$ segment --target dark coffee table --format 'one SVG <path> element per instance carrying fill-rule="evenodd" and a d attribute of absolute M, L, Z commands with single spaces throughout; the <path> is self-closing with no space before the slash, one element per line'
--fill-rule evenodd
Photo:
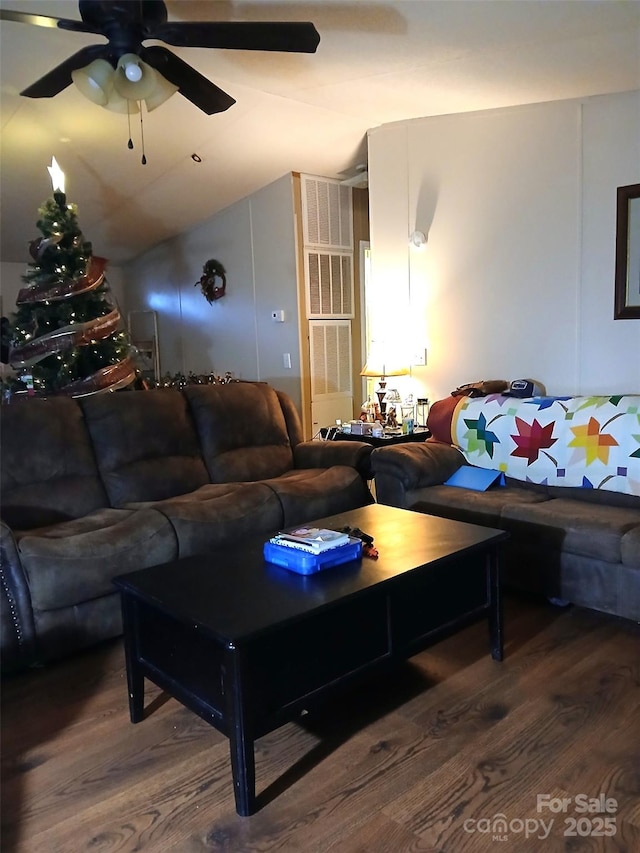
<path fill-rule="evenodd" d="M 314 702 L 355 676 L 401 661 L 484 615 L 488 618 L 491 657 L 499 661 L 503 655 L 502 614 L 499 578 L 499 551 L 508 534 L 501 531 L 376 504 L 319 520 L 317 525 L 334 528 L 357 526 L 374 536 L 380 555 L 378 561 L 364 558 L 305 577 L 263 561 L 264 536 L 234 546 L 116 577 L 122 598 L 130 714 L 133 723 L 144 719 L 144 677 L 154 682 L 229 738 L 237 814 L 248 815 L 256 810 L 254 740 L 312 708 Z"/>

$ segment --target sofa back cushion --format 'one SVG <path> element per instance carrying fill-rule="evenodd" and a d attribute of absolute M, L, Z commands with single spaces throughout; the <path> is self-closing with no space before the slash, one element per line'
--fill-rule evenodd
<path fill-rule="evenodd" d="M 268 384 L 249 382 L 233 382 L 228 384 L 187 386 L 183 392 L 190 405 L 211 482 L 215 483 L 255 481 L 275 477 L 293 468 L 293 453 L 285 415 L 277 392 Z M 296 419 L 289 410 L 288 419 Z"/>
<path fill-rule="evenodd" d="M 111 504 L 116 507 L 135 502 L 162 500 L 193 491 L 209 481 L 192 419 L 185 399 L 180 391 L 173 389 L 155 389 L 147 391 L 124 391 L 84 398 L 81 402 L 94 447 L 98 466 Z"/>
<path fill-rule="evenodd" d="M 0 446 L 0 464 L 3 519 L 13 528 L 27 530 L 86 515 L 94 510 L 108 506 L 108 499 L 103 487 L 81 408 L 76 400 L 64 397 L 45 399 L 27 397 L 14 399 L 10 404 L 1 406 L 2 428 L 2 440 Z"/>
<path fill-rule="evenodd" d="M 300 416 L 290 396 L 285 392 L 276 389 L 279 402 L 283 412 L 290 444 L 292 448 L 303 442 L 304 438 Z"/>

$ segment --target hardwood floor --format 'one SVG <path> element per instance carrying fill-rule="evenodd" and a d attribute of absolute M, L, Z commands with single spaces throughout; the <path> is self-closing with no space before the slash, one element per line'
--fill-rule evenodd
<path fill-rule="evenodd" d="M 371 680 L 328 704 L 325 708 L 260 739 L 256 746 L 256 773 L 261 809 L 249 819 L 235 815 L 227 739 L 150 684 L 146 697 L 151 706 L 144 722 L 129 723 L 126 681 L 120 640 L 54 666 L 6 679 L 2 686 L 2 853 L 118 853 L 131 851 L 328 853 L 409 853 L 415 851 L 640 851 L 640 625 L 578 608 L 558 609 L 546 604 L 507 597 L 505 661 L 499 664 L 489 658 L 486 624 L 477 624 L 415 657 L 391 676 Z M 554 808 L 569 797 L 565 811 L 537 810 L 538 794 Z M 584 794 L 593 811 L 580 811 Z"/>

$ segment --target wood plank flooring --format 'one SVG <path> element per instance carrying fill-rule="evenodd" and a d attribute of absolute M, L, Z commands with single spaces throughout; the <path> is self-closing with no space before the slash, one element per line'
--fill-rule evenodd
<path fill-rule="evenodd" d="M 256 746 L 256 772 L 260 811 L 247 819 L 235 815 L 227 739 L 150 684 L 146 720 L 134 726 L 129 721 L 122 645 L 119 640 L 55 665 L 5 679 L 2 685 L 2 853 L 127 853 L 147 851 L 254 853 L 386 853 L 494 851 L 622 851 L 640 851 L 640 626 L 594 612 L 507 596 L 505 661 L 490 660 L 486 624 L 478 623 L 418 655 L 392 675 L 370 680 L 316 711 L 260 739 Z M 537 808 L 537 795 L 547 795 L 553 808 L 569 797 L 565 812 Z M 600 795 L 616 801 L 606 812 Z M 581 811 L 583 794 L 593 811 Z"/>

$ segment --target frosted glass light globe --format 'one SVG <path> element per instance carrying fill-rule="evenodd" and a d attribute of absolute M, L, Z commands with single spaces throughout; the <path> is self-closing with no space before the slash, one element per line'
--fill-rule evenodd
<path fill-rule="evenodd" d="M 141 80 L 142 76 L 142 69 L 138 64 L 134 63 L 128 63 L 125 68 L 125 75 L 129 81 L 133 82 L 137 82 Z"/>

